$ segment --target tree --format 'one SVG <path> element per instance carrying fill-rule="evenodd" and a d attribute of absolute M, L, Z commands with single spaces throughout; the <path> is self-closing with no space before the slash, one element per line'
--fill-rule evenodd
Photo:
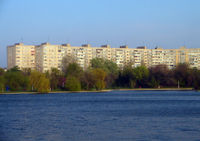
<path fill-rule="evenodd" d="M 30 84 L 32 88 L 32 90 L 36 90 L 37 92 L 37 88 L 40 87 L 37 85 L 39 85 L 38 81 L 41 76 L 41 73 L 37 71 L 32 71 L 30 75 Z"/>
<path fill-rule="evenodd" d="M 65 77 L 62 75 L 61 75 L 58 80 L 58 86 L 60 89 L 64 89 L 65 87 L 66 77 Z"/>
<path fill-rule="evenodd" d="M 3 76 L 5 72 L 3 68 L 0 68 L 0 77 L 2 74 Z"/>
<path fill-rule="evenodd" d="M 150 75 L 148 82 L 148 86 L 151 88 L 158 88 L 160 86 L 158 82 L 153 75 Z"/>
<path fill-rule="evenodd" d="M 155 84 L 152 84 L 150 84 L 151 86 L 154 85 L 155 87 L 158 86 L 156 87 L 161 86 L 174 86 L 177 84 L 175 83 L 174 85 L 174 81 L 175 81 L 173 77 L 172 71 L 170 70 L 169 69 L 166 65 L 162 64 L 159 65 L 155 66 L 154 66 L 150 68 L 149 67 L 150 76 L 150 80 L 151 78 L 150 83 L 151 83 L 151 82 Z"/>
<path fill-rule="evenodd" d="M 143 78 L 147 78 L 149 76 L 149 72 L 147 68 L 144 66 L 139 66 L 135 68 L 134 67 L 133 73 L 134 71 L 134 75 L 137 80 L 142 80 Z"/>
<path fill-rule="evenodd" d="M 123 82 L 125 85 L 125 87 L 134 88 L 136 83 L 136 78 L 135 78 L 132 66 L 126 65 L 128 66 L 124 66 L 122 73 L 123 78 Z"/>
<path fill-rule="evenodd" d="M 0 92 L 3 92 L 5 88 L 5 83 L 4 74 L 5 72 L 3 68 L 0 68 Z"/>
<path fill-rule="evenodd" d="M 20 70 L 21 69 L 17 66 L 14 67 L 7 71 L 10 72 L 19 72 Z"/>
<path fill-rule="evenodd" d="M 190 70 L 189 65 L 186 63 L 180 63 L 180 65 L 179 63 L 173 71 L 174 73 L 174 78 L 178 81 L 179 81 L 180 86 L 185 87 L 191 86 L 190 81 L 189 83 Z"/>
<path fill-rule="evenodd" d="M 104 59 L 100 58 L 94 58 L 89 62 L 91 63 L 91 67 L 94 68 L 98 68 L 105 69 L 104 63 Z"/>
<path fill-rule="evenodd" d="M 91 67 L 94 69 L 99 68 L 105 71 L 107 75 L 106 76 L 105 80 L 106 82 L 106 86 L 107 88 L 112 87 L 114 83 L 118 76 L 119 70 L 117 64 L 112 61 L 100 58 L 95 58 L 91 60 Z"/>
<path fill-rule="evenodd" d="M 61 72 L 56 68 L 51 68 L 50 74 L 49 78 L 50 76 L 50 85 L 52 90 L 59 88 L 58 87 L 59 79 L 61 75 Z"/>
<path fill-rule="evenodd" d="M 76 77 L 72 76 L 68 76 L 66 79 L 65 88 L 70 91 L 80 91 L 81 90 L 81 86 L 80 82 Z"/>
<path fill-rule="evenodd" d="M 191 82 L 192 80 L 192 87 L 197 90 L 199 90 L 200 88 L 200 70 L 196 69 L 198 68 L 194 68 L 190 70 L 190 74 L 189 78 Z"/>
<path fill-rule="evenodd" d="M 88 70 L 84 71 L 84 72 L 80 80 L 81 80 L 82 88 L 86 89 L 87 90 L 94 88 L 95 84 L 94 86 L 95 82 L 95 79 L 93 78 L 95 78 L 91 70 Z"/>
<path fill-rule="evenodd" d="M 3 92 L 5 88 L 5 81 L 4 76 L 0 76 L 0 92 Z"/>
<path fill-rule="evenodd" d="M 118 68 L 117 64 L 112 61 L 100 58 L 95 58 L 91 60 L 91 67 L 94 68 L 98 68 L 102 69 L 107 73 L 117 74 L 116 75 L 118 74 Z"/>
<path fill-rule="evenodd" d="M 105 68 L 104 72 L 105 70 L 106 73 L 107 74 L 105 80 L 107 89 L 108 88 L 110 88 L 114 86 L 115 82 L 115 81 L 117 78 L 119 73 L 119 69 L 117 65 L 117 64 L 112 61 L 108 60 L 105 60 L 104 62 Z"/>
<path fill-rule="evenodd" d="M 138 87 L 147 87 L 148 84 L 146 83 L 148 83 L 149 71 L 145 66 L 139 66 L 135 68 L 134 67 L 133 72 L 134 76 L 136 80 L 136 83 Z"/>
<path fill-rule="evenodd" d="M 83 71 L 81 67 L 76 63 L 71 63 L 67 66 L 65 74 L 67 76 L 73 76 L 79 78 L 81 75 Z"/>
<path fill-rule="evenodd" d="M 6 86 L 12 91 L 21 91 L 28 90 L 29 88 L 29 77 L 23 74 L 22 71 L 18 70 L 17 67 L 15 67 L 11 69 L 6 72 L 4 76 L 6 82 L 5 83 Z"/>
<path fill-rule="evenodd" d="M 49 79 L 46 78 L 45 74 L 41 73 L 37 71 L 33 71 L 32 73 L 31 71 L 30 80 L 30 85 L 32 86 L 32 90 L 34 90 L 41 93 L 48 93 L 50 90 L 50 84 Z"/>
<path fill-rule="evenodd" d="M 29 76 L 31 73 L 31 68 L 23 68 L 22 70 L 23 74 Z"/>
<path fill-rule="evenodd" d="M 75 57 L 73 56 L 65 56 L 64 58 L 63 56 L 62 63 L 62 72 L 65 73 L 66 73 L 68 65 L 72 63 L 77 63 Z"/>
<path fill-rule="evenodd" d="M 37 87 L 37 91 L 41 93 L 48 93 L 50 90 L 50 84 L 49 79 L 48 79 L 43 75 L 41 75 L 39 79 Z"/>
<path fill-rule="evenodd" d="M 121 71 L 120 70 L 119 75 L 116 81 L 116 85 L 119 87 L 134 88 L 136 84 L 136 80 L 134 74 L 132 66 L 129 64 L 127 65 L 125 65 Z"/>
<path fill-rule="evenodd" d="M 92 73 L 94 77 L 95 83 L 95 87 L 97 90 L 101 90 L 105 88 L 105 82 L 104 81 L 106 76 L 106 72 L 103 70 L 99 68 L 95 69 L 94 70 L 93 68 Z"/>

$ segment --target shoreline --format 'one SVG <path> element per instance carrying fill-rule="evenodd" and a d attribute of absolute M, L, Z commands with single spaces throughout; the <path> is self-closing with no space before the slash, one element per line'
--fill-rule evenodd
<path fill-rule="evenodd" d="M 103 92 L 118 91 L 194 91 L 194 89 L 192 88 L 134 88 L 132 89 L 108 89 L 97 91 L 52 91 L 48 93 L 31 92 L 6 92 L 0 93 L 0 95 L 18 94 L 57 94 L 72 93 L 80 93 L 84 92 L 82 93 L 87 92 L 89 93 L 94 92 Z"/>
<path fill-rule="evenodd" d="M 130 91 L 128 90 L 142 91 L 191 91 L 195 89 L 192 88 L 135 88 L 131 89 L 115 89 L 118 90 L 123 90 Z"/>

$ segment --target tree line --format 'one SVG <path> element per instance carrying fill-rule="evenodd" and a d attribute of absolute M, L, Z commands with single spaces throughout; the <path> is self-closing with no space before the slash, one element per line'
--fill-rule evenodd
<path fill-rule="evenodd" d="M 1 92 L 8 91 L 32 91 L 42 93 L 47 93 L 50 91 L 70 91 L 93 90 L 97 90 L 119 88 L 162 88 L 187 87 L 191 87 L 195 89 L 200 89 L 200 71 L 196 68 L 190 68 L 188 64 L 184 63 L 182 64 L 178 64 L 174 69 L 170 69 L 165 65 L 159 65 L 148 68 L 142 65 L 143 66 L 134 67 L 130 64 L 123 67 L 123 69 L 118 68 L 117 64 L 112 61 L 99 58 L 95 58 L 91 60 L 91 65 L 84 71 L 73 58 L 69 58 L 65 57 L 62 63 L 62 69 L 61 71 L 56 68 L 52 68 L 51 70 L 44 73 L 39 72 L 35 70 L 25 69 L 21 70 L 17 67 L 12 68 L 6 71 L 0 67 L 0 88 Z"/>

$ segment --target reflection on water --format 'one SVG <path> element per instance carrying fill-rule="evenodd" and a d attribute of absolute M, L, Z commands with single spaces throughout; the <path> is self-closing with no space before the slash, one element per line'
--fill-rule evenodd
<path fill-rule="evenodd" d="M 200 93 L 189 91 L 112 91 L 114 92 L 100 93 L 82 93 L 60 94 L 36 95 L 0 95 L 0 140 L 5 141 L 76 141 L 115 141 L 152 140 L 182 140 L 180 141 L 196 140 L 200 139 Z"/>

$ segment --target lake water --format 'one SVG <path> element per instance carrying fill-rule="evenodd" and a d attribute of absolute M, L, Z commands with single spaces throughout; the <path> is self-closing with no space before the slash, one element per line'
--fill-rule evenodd
<path fill-rule="evenodd" d="M 80 93 L 31 95 L 33 94 L 21 95 L 0 95 L 0 141 L 132 141 L 136 140 L 141 141 L 151 140 L 160 141 L 200 141 L 200 93 L 192 91 L 111 91 L 113 92 L 91 93 Z"/>

